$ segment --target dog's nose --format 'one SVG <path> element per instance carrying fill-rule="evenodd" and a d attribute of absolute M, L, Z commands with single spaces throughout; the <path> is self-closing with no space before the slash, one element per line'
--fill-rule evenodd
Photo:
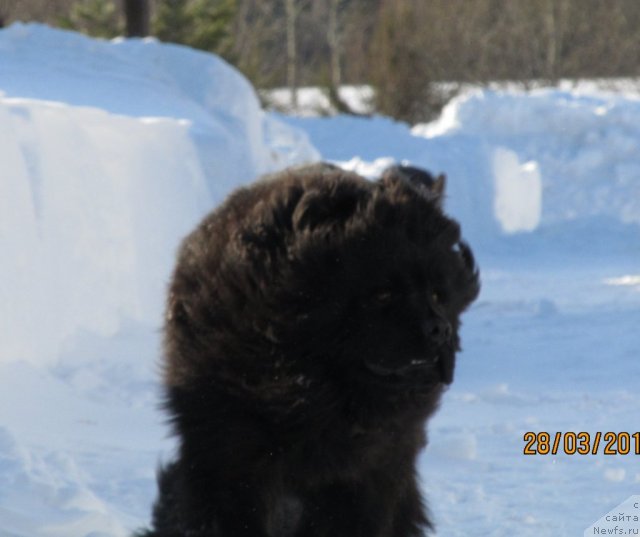
<path fill-rule="evenodd" d="M 426 320 L 423 326 L 423 332 L 430 340 L 439 345 L 441 345 L 448 342 L 452 335 L 452 328 L 450 323 L 444 319 L 438 319 Z"/>

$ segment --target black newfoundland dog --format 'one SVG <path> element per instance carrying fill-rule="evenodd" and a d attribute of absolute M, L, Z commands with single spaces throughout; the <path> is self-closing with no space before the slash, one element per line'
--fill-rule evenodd
<path fill-rule="evenodd" d="M 183 242 L 170 288 L 165 329 L 165 365 L 166 403 L 180 445 L 176 460 L 161 470 L 152 529 L 139 535 L 151 537 L 405 537 L 422 535 L 431 528 L 420 494 L 415 465 L 418 452 L 426 445 L 425 422 L 437 407 L 442 392 L 453 379 L 460 315 L 479 293 L 479 277 L 470 248 L 461 240 L 459 226 L 440 210 L 445 179 L 411 167 L 392 167 L 375 183 L 327 164 L 288 170 L 236 191 Z"/>

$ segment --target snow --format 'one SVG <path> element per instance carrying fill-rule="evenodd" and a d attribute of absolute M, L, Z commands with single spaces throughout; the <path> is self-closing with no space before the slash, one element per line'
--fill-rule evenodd
<path fill-rule="evenodd" d="M 114 333 L 122 315 L 135 319 L 156 320 L 163 303 L 155 282 L 161 281 L 172 262 L 173 252 L 167 250 L 167 244 L 175 243 L 207 208 L 211 198 L 200 166 L 183 164 L 197 162 L 197 155 L 184 121 L 167 119 L 139 119 L 111 115 L 100 109 L 72 107 L 64 104 L 4 97 L 0 101 L 1 160 L 9 165 L 3 172 L 0 220 L 4 265 L 2 282 L 4 299 L 0 305 L 0 317 L 8 331 L 2 341 L 2 360 L 17 359 L 39 362 L 55 359 L 64 341 L 80 327 L 102 334 Z"/>
<path fill-rule="evenodd" d="M 502 147 L 495 149 L 493 156 L 494 196 L 494 214 L 504 231 L 510 233 L 521 231 L 533 231 L 539 226 L 541 211 L 542 185 L 538 164 L 533 161 L 521 164 L 516 153 Z"/>
<path fill-rule="evenodd" d="M 471 90 L 450 102 L 437 122 L 412 127 L 381 117 L 287 117 L 263 112 L 248 82 L 220 58 L 151 40 L 100 41 L 36 25 L 16 25 L 0 31 L 0 536 L 5 537 L 123 537 L 148 522 L 155 491 L 155 466 L 172 455 L 173 445 L 159 407 L 159 328 L 166 283 L 179 239 L 235 186 L 289 164 L 326 158 L 372 178 L 391 163 L 403 161 L 447 174 L 446 210 L 459 219 L 481 265 L 483 286 L 480 298 L 465 317 L 456 377 L 429 429 L 429 445 L 419 462 L 425 491 L 440 536 L 485 535 L 552 536 L 577 535 L 640 489 L 638 455 L 523 455 L 525 432 L 637 432 L 640 326 L 640 98 L 632 91 L 603 91 L 588 85 L 528 91 Z"/>

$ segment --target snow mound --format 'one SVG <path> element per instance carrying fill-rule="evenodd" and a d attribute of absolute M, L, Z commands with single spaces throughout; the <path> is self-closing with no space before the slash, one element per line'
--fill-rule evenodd
<path fill-rule="evenodd" d="M 62 102 L 74 106 L 99 108 L 113 114 L 142 118 L 147 117 L 179 118 L 188 121 L 202 167 L 215 195 L 226 194 L 226 186 L 251 179 L 255 174 L 288 163 L 289 154 L 278 154 L 264 141 L 265 117 L 253 88 L 243 75 L 218 57 L 178 45 L 162 44 L 151 38 L 105 41 L 92 39 L 76 33 L 63 31 L 36 24 L 15 24 L 0 33 L 0 90 L 8 96 Z M 318 153 L 303 140 L 298 151 L 303 153 L 303 160 L 318 159 Z"/>
<path fill-rule="evenodd" d="M 416 126 L 412 131 L 415 135 L 435 139 L 471 141 L 482 148 L 491 162 L 496 202 L 494 216 L 505 232 L 536 229 L 539 225 L 549 225 L 596 217 L 603 217 L 626 223 L 640 224 L 640 163 L 637 157 L 637 149 L 640 144 L 640 101 L 613 94 L 588 94 L 548 89 L 526 93 L 478 91 L 459 97 L 448 104 L 439 120 L 430 124 Z"/>
<path fill-rule="evenodd" d="M 64 341 L 81 329 L 104 335 L 114 334 L 122 317 L 158 325 L 165 286 L 178 240 L 234 186 L 281 166 L 319 158 L 305 134 L 264 115 L 252 87 L 237 71 L 215 56 L 150 40 L 97 41 L 81 35 L 40 26 L 18 24 L 0 32 L 0 161 L 3 167 L 0 185 L 0 250 L 4 259 L 0 284 L 0 321 L 5 335 L 0 342 L 0 360 L 55 361 Z"/>

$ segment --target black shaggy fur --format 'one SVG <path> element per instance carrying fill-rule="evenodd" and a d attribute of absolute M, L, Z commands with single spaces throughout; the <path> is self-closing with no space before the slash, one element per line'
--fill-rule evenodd
<path fill-rule="evenodd" d="M 461 240 L 459 226 L 440 211 L 443 181 L 415 168 L 390 168 L 377 183 L 325 164 L 299 169 L 291 169 L 236 191 L 220 208 L 209 215 L 183 243 L 169 292 L 165 334 L 167 407 L 181 445 L 176 460 L 161 470 L 152 529 L 140 535 L 153 537 L 417 537 L 431 528 L 419 490 L 415 465 L 417 454 L 426 445 L 425 422 L 437 407 L 443 388 L 453 380 L 460 314 L 478 296 L 479 280 L 471 251 Z"/>

